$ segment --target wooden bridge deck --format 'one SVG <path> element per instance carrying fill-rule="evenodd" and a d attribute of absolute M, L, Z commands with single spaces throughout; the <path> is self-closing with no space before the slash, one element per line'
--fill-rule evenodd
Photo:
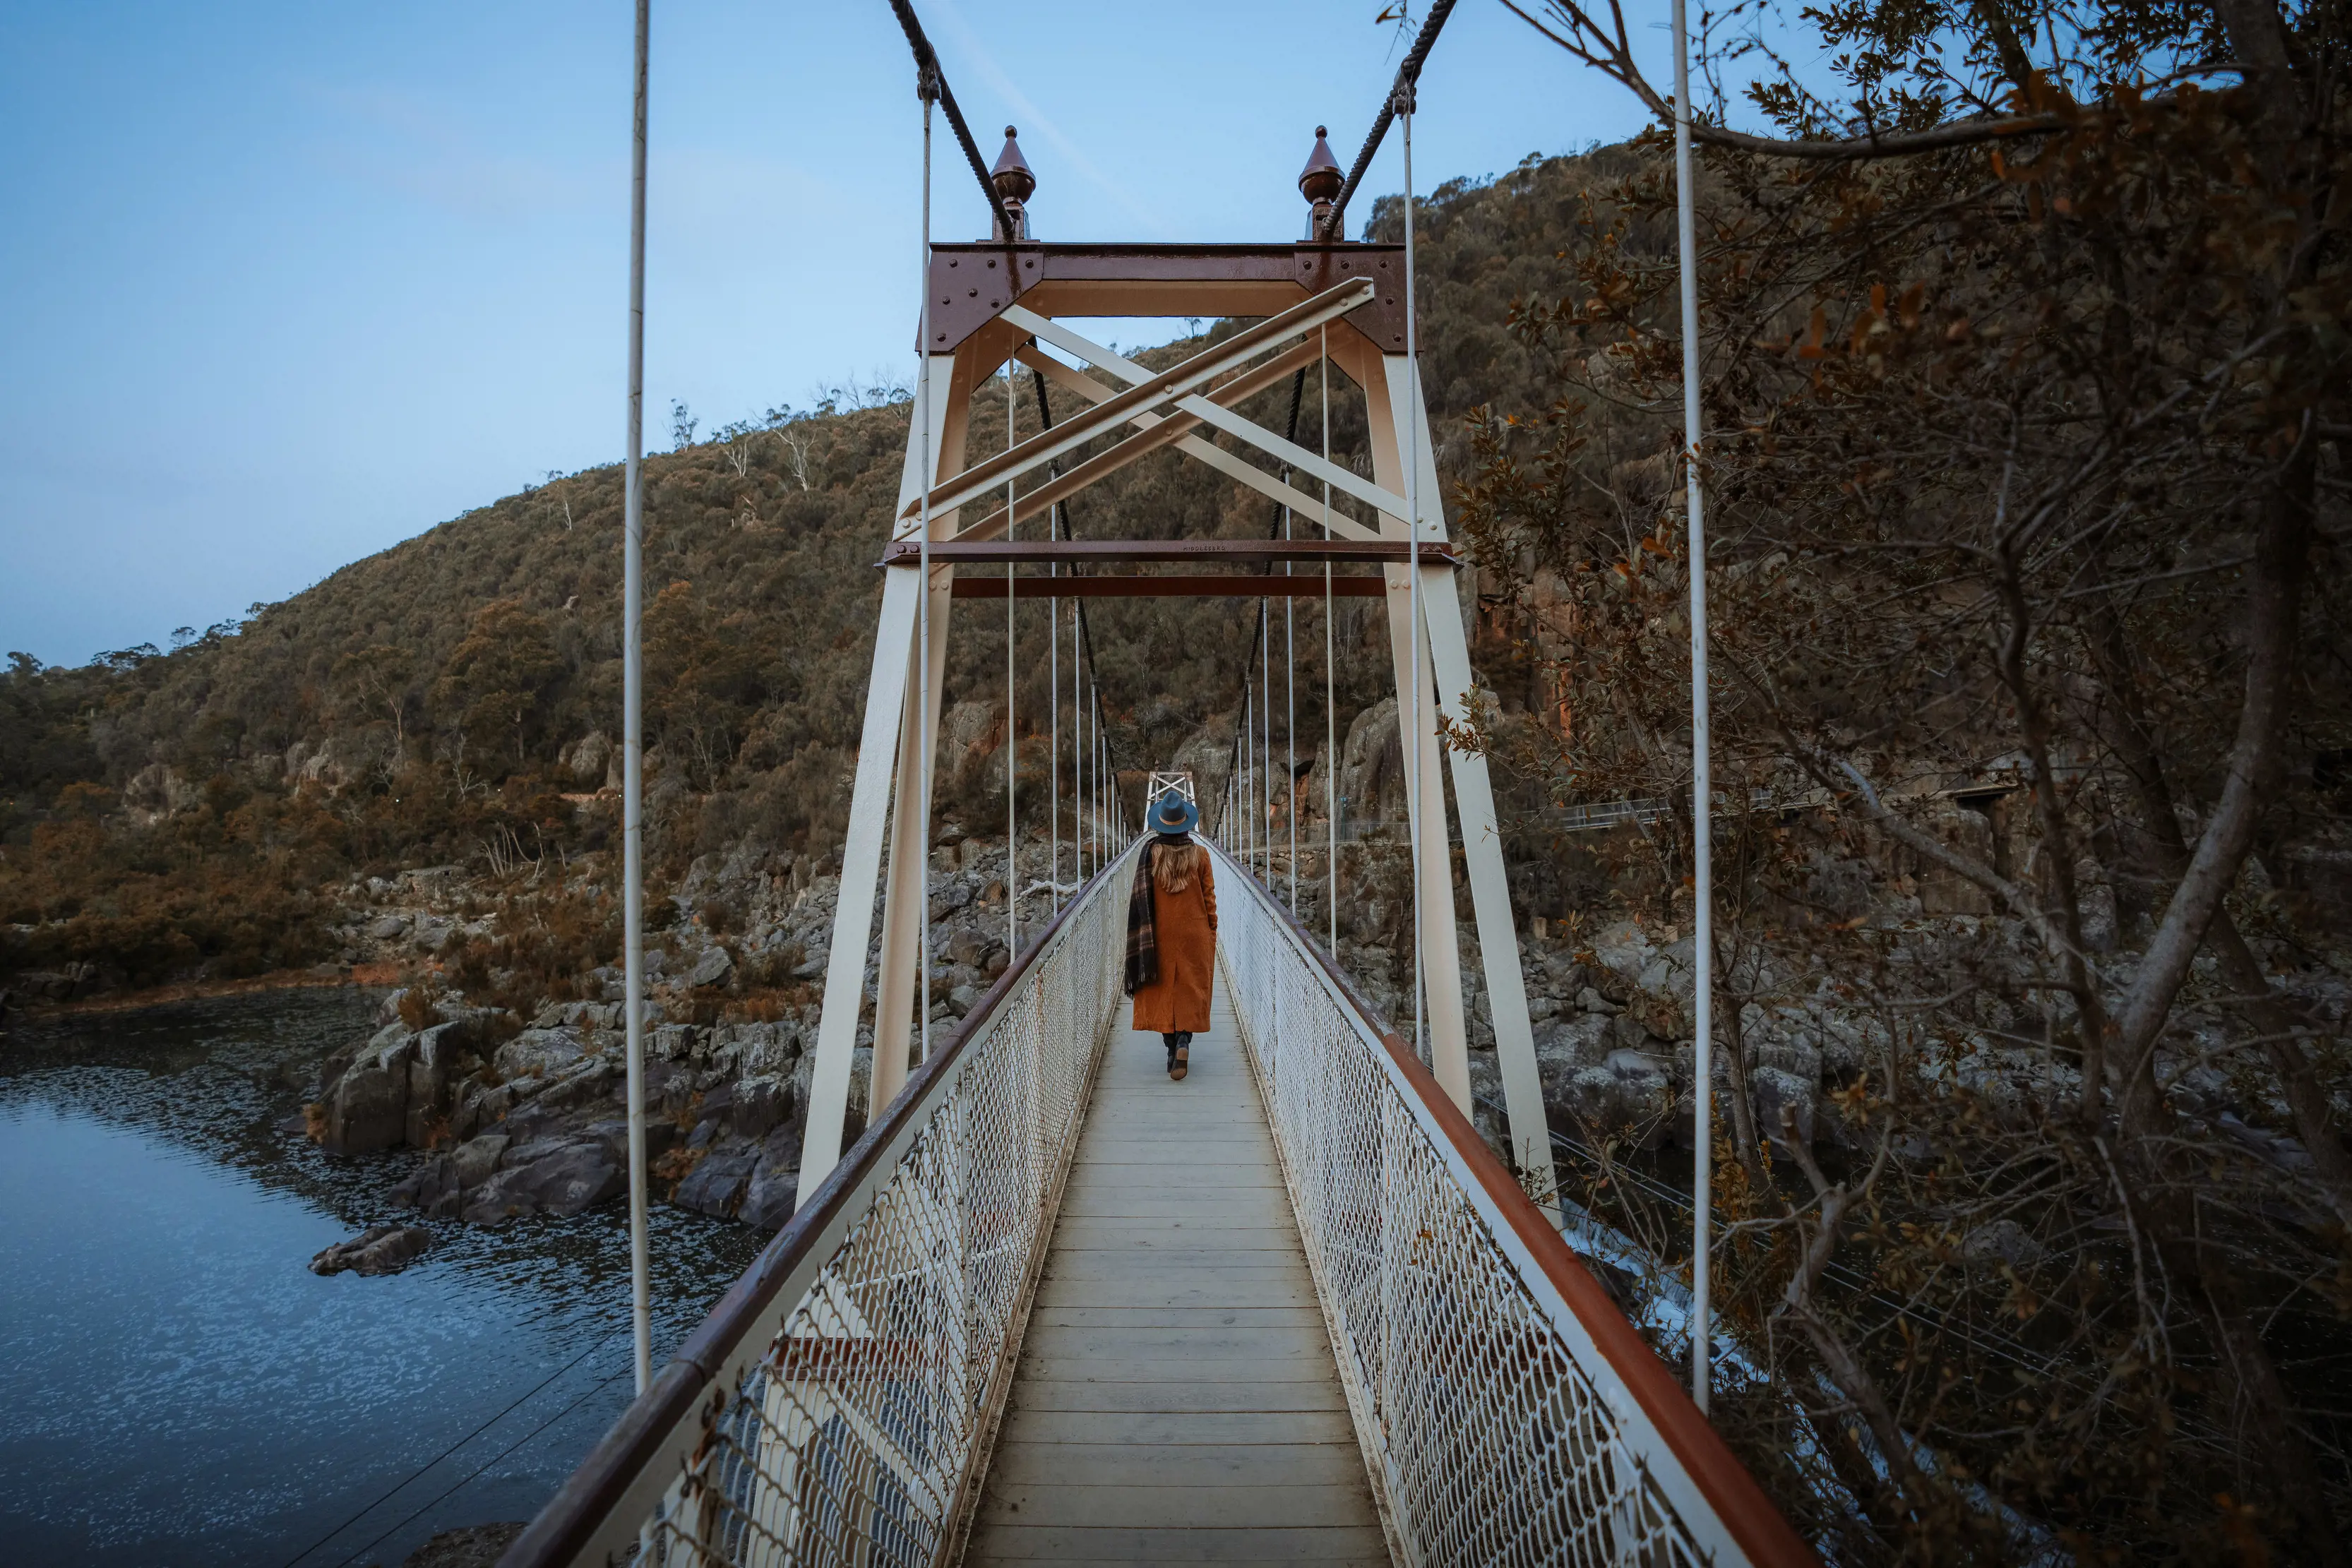
<path fill-rule="evenodd" d="M 1159 1036 L 1118 1031 L 1097 1079 L 965 1562 L 1386 1563 L 1390 1561 L 1262 1108 L 1220 987 L 1210 1031 L 1192 1041 L 1188 1081 L 1170 1082 Z"/>

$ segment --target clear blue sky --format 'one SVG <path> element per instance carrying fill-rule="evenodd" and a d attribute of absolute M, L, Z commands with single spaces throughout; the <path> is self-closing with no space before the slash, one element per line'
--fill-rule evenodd
<path fill-rule="evenodd" d="M 356 5 L 281 3 L 27 5 L 0 8 L 0 645 L 62 664 L 231 617 L 544 475 L 614 460 L 622 452 L 631 7 L 627 0 Z M 667 445 L 669 402 L 685 400 L 709 428 L 846 376 L 910 368 L 920 129 L 908 51 L 884 1 L 655 0 L 647 356 L 648 444 Z M 1294 236 L 1303 222 L 1294 181 L 1320 120 L 1349 162 L 1403 49 L 1375 0 L 1211 0 L 1156 6 L 1071 0 L 919 0 L 959 99 L 992 159 L 1003 123 L 1015 121 L 1041 186 L 1031 206 L 1040 237 L 1246 240 Z M 1637 131 L 1635 108 L 1489 0 L 1466 0 L 1423 77 L 1415 168 L 1422 187 Z M 950 165 L 938 178 L 937 233 L 977 237 L 986 222 L 967 174 Z M 1398 190 L 1402 167 L 1392 134 L 1366 190 Z"/>

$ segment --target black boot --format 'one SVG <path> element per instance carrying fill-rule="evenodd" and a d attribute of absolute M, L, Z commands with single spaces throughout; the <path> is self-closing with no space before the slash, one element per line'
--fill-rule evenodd
<path fill-rule="evenodd" d="M 1191 1031 L 1179 1031 L 1165 1038 L 1171 1041 L 1169 1067 L 1169 1074 L 1172 1081 L 1181 1082 L 1187 1075 L 1189 1069 L 1189 1041 L 1192 1037 Z"/>

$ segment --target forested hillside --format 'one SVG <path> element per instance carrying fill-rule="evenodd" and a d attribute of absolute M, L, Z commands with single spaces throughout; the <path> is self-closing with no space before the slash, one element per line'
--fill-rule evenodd
<path fill-rule="evenodd" d="M 21 653 L 0 680 L 0 917 L 10 925 L 0 968 L 93 963 L 131 984 L 297 966 L 326 955 L 310 904 L 319 886 L 353 873 L 596 848 L 612 815 L 558 800 L 605 785 L 618 730 L 621 475 L 617 465 L 559 478 L 468 513 L 166 653 L 148 645 L 105 654 L 87 667 L 43 669 Z M 911 411 L 904 398 L 869 392 L 852 408 L 830 402 L 650 457 L 646 465 L 648 742 L 656 749 L 650 839 L 660 873 L 747 838 L 822 862 L 840 832 L 879 589 L 878 557 Z M 1421 235 L 1430 395 L 1450 464 L 1465 455 L 1461 419 L 1475 402 L 1529 395 L 1538 359 L 1506 329 L 1512 300 L 1552 288 L 1583 184 L 1628 155 L 1533 163 L 1496 184 L 1456 181 L 1431 201 Z M 1235 707 L 1257 611 L 1255 601 L 1097 602 L 1090 630 L 1119 762 L 1147 768 Z M 1069 507 L 1079 534 L 1145 538 L 1266 532 L 1267 503 L 1197 465 L 1167 455 L 1128 470 Z M 964 607 L 953 632 L 950 701 L 1003 706 L 1002 611 Z M 1389 664 L 1360 614 L 1342 620 L 1341 723 L 1386 687 Z M 1024 736 L 1045 716 L 1048 671 L 1043 611 L 1024 610 L 1017 714 Z M 1302 738 L 1323 734 L 1321 633 L 1318 610 L 1299 630 Z M 947 803 L 982 824 L 1002 821 L 1001 786 L 993 770 L 964 769 Z M 1333 450 L 1368 470 L 1360 408 L 1341 388 L 1333 408 Z M 982 455 L 1006 429 L 1002 380 L 981 394 L 971 449 Z M 1250 413 L 1278 427 L 1288 416 L 1287 386 L 1263 394 Z M 1038 428 L 1034 390 L 1019 384 L 1021 434 Z M 966 710 L 963 738 L 986 740 L 996 717 Z M 1309 378 L 1305 430 L 1315 433 L 1320 394 Z M 1395 228 L 1391 202 L 1374 211 L 1374 228 Z M 1145 357 L 1162 363 L 1198 346 L 1180 344 Z M 1023 765 L 1043 785 L 1043 756 Z"/>

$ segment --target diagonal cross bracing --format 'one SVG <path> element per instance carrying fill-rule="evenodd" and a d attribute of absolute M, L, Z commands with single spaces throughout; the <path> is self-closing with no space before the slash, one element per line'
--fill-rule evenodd
<path fill-rule="evenodd" d="M 1171 444 L 1195 455 L 1208 455 L 1213 466 L 1248 466 L 1189 434 L 1200 422 L 1188 413 L 1165 416 L 1141 413 L 1129 419 L 1138 433 L 1016 500 L 1016 511 L 1034 516 L 1100 481 L 1109 474 Z M 1318 358 L 1315 344 L 1301 344 L 1213 389 L 1207 396 L 1221 403 L 1238 402 L 1265 389 Z M 1013 357 L 1097 404 L 1114 395 L 1111 390 L 1024 344 Z M 1003 508 L 959 531 L 958 539 L 992 538 L 1003 530 L 1007 516 Z M 1298 494 L 1297 505 L 1315 504 Z"/>
<path fill-rule="evenodd" d="M 1189 432 L 1199 423 L 1190 413 L 1179 413 L 1163 422 L 1154 415 L 1139 415 L 1131 423 L 1156 433 L 1181 420 L 1187 433 L 1175 438 L 1176 448 L 1311 519 L 1321 520 L 1327 504 Z M 1114 390 L 1061 361 L 1025 346 L 1015 352 L 1020 361 L 1092 402 L 1101 402 L 1115 395 Z M 1255 380 L 1255 371 L 1209 394 L 1222 402 L 1239 400 L 1319 357 L 1319 350 L 1303 344 L 1260 367 L 1270 378 L 1228 398 L 1227 392 Z M 1329 533 L 1353 538 L 1376 538 L 1375 531 L 1336 511 L 1329 514 Z M 983 530 L 991 537 L 1001 525 L 999 513 L 958 537 L 971 537 Z M 1129 451 L 1129 443 L 1122 443 L 1101 457 Z M 1129 454 L 1129 462 L 1153 448 L 1146 445 Z M 1022 497 L 1024 507 L 1034 504 L 1033 497 Z M 1087 483 L 1102 476 L 1094 473 Z"/>
<path fill-rule="evenodd" d="M 1405 498 L 1197 394 L 1177 397 L 1175 406 L 1203 423 L 1255 446 L 1298 472 L 1328 484 L 1389 515 L 1402 518 L 1410 511 Z M 1154 378 L 1144 367 L 1051 320 L 1016 305 L 1004 310 L 1002 319 L 1132 383 L 1129 395 Z"/>
<path fill-rule="evenodd" d="M 1363 305 L 1375 292 L 1370 279 L 1360 279 L 1329 289 L 1167 371 L 1153 374 L 1108 400 L 934 487 L 929 497 L 930 515 L 940 517 L 1073 450 L 1139 413 L 1172 400 L 1181 400 L 1188 412 L 1218 421 L 1239 418 L 1191 393 L 1267 349 Z M 921 509 L 919 499 L 902 507 L 901 519 L 913 517 Z"/>

